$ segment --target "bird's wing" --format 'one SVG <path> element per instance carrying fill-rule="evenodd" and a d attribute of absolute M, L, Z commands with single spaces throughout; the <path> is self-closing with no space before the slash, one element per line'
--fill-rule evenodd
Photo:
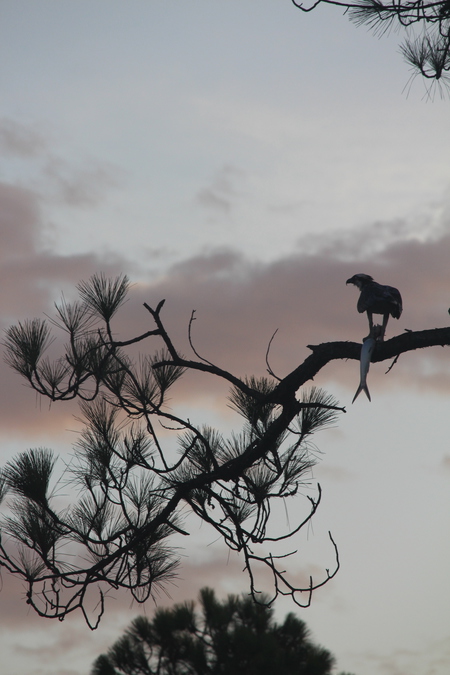
<path fill-rule="evenodd" d="M 402 312 L 402 298 L 400 292 L 396 288 L 389 286 L 382 286 L 384 296 L 387 302 L 392 303 L 392 309 L 391 313 L 394 318 L 399 318 Z"/>
<path fill-rule="evenodd" d="M 376 313 L 381 312 L 388 311 L 396 318 L 400 317 L 402 310 L 402 299 L 398 290 L 393 287 L 372 282 L 363 287 L 358 301 L 357 308 L 360 313 L 367 311 L 375 310 Z"/>

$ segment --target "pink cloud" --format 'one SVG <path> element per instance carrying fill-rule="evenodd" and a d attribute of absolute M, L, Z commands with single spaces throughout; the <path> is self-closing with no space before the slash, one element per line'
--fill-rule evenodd
<path fill-rule="evenodd" d="M 357 291 L 344 283 L 353 273 L 362 271 L 371 274 L 375 279 L 398 287 L 403 294 L 404 312 L 399 321 L 391 320 L 388 326 L 388 338 L 407 329 L 417 330 L 445 325 L 449 323 L 450 291 L 447 262 L 450 257 L 450 235 L 445 233 L 425 240 L 407 236 L 407 230 L 394 223 L 390 227 L 366 228 L 352 234 L 334 235 L 331 247 L 327 240 L 270 263 L 253 263 L 234 250 L 217 250 L 190 257 L 172 266 L 162 278 L 136 284 L 131 289 L 128 301 L 115 321 L 117 336 L 128 339 L 153 327 L 151 317 L 143 306 L 144 301 L 154 307 L 162 298 L 167 299 L 161 316 L 181 353 L 193 357 L 187 338 L 191 310 L 196 310 L 192 331 L 193 342 L 200 355 L 239 376 L 266 374 L 265 355 L 270 338 L 278 328 L 269 356 L 271 367 L 282 378 L 310 354 L 307 345 L 336 340 L 360 341 L 367 332 L 367 318 L 356 311 Z M 26 188 L 0 184 L 0 226 L 4 242 L 0 281 L 7 290 L 0 301 L 0 321 L 4 327 L 17 320 L 53 313 L 53 303 L 62 289 L 69 299 L 74 296 L 76 283 L 100 270 L 111 277 L 127 271 L 133 282 L 133 269 L 130 262 L 120 258 L 108 260 L 92 254 L 64 257 L 40 249 L 39 238 L 42 222 L 38 197 Z M 4 433 L 33 434 L 37 429 L 67 427 L 73 410 L 63 405 L 54 405 L 49 414 L 42 415 L 32 392 L 25 389 L 19 377 L 3 365 L 1 369 L 3 386 L 0 390 L 0 423 Z M 370 372 L 371 383 L 449 391 L 450 374 L 446 349 L 436 348 L 403 355 L 388 377 L 384 374 L 389 364 L 377 364 Z M 207 375 L 196 373 L 180 383 L 174 391 L 182 400 L 224 407 L 229 386 Z M 357 363 L 331 363 L 317 376 L 315 384 L 325 386 L 336 380 L 353 391 L 357 382 Z M 160 340 L 152 338 L 138 347 L 145 353 L 161 346 Z M 377 252 L 368 254 L 372 242 Z"/>
<path fill-rule="evenodd" d="M 69 298 L 74 295 L 76 283 L 102 270 L 107 276 L 117 276 L 128 263 L 118 257 L 114 260 L 102 258 L 94 254 L 61 256 L 42 249 L 40 238 L 42 227 L 42 216 L 39 196 L 30 189 L 0 182 L 0 231 L 2 242 L 0 254 L 0 284 L 3 290 L 0 300 L 0 326 L 3 330 L 16 321 L 53 314 L 55 300 L 60 299 L 63 290 Z M 39 430 L 48 432 L 54 426 L 67 425 L 74 408 L 69 406 L 66 411 L 60 408 L 56 416 L 42 414 L 42 408 L 48 410 L 48 401 L 38 403 L 34 394 L 26 389 L 26 383 L 1 361 L 0 368 L 1 385 L 0 390 L 0 430 L 3 434 L 13 433 L 19 436 Z"/>
<path fill-rule="evenodd" d="M 265 354 L 271 335 L 278 328 L 269 359 L 273 368 L 281 377 L 292 370 L 310 353 L 306 345 L 335 340 L 359 341 L 367 332 L 367 319 L 356 312 L 357 293 L 353 287 L 345 287 L 345 280 L 355 272 L 367 272 L 379 281 L 400 287 L 404 301 L 404 313 L 399 321 L 389 322 L 388 337 L 407 329 L 419 330 L 449 323 L 450 289 L 448 266 L 450 255 L 450 234 L 424 240 L 407 238 L 398 224 L 391 230 L 364 231 L 316 245 L 314 250 L 300 251 L 271 263 L 253 263 L 237 252 L 225 250 L 196 255 L 173 266 L 162 279 L 132 286 L 128 302 L 116 321 L 117 335 L 126 339 L 152 328 L 151 319 L 142 302 L 155 306 L 163 297 L 167 300 L 162 315 L 179 350 L 190 355 L 187 332 L 192 309 L 197 311 L 192 333 L 195 345 L 201 355 L 238 375 L 265 374 Z M 69 297 L 78 281 L 100 271 L 112 276 L 128 271 L 133 281 L 133 265 L 119 256 L 113 261 L 92 254 L 63 257 L 41 249 L 39 237 L 42 225 L 39 197 L 28 189 L 2 183 L 0 187 L 0 230 L 2 237 L 0 281 L 5 291 L 0 300 L 0 321 L 3 327 L 18 319 L 52 313 L 52 304 L 63 289 Z M 33 438 L 37 434 L 56 435 L 73 426 L 72 416 L 76 409 L 64 404 L 48 407 L 47 402 L 39 403 L 15 373 L 1 364 L 0 429 L 4 436 Z M 197 564 L 191 560 L 183 561 L 179 580 L 156 598 L 160 606 L 195 598 L 201 586 L 214 586 L 220 595 L 247 590 L 242 561 L 223 552 Z M 384 363 L 371 370 L 371 381 L 449 392 L 448 350 L 439 348 L 403 356 L 386 380 Z M 22 629 L 45 631 L 48 624 L 31 612 L 25 602 L 18 602 L 25 592 L 20 582 L 9 576 L 3 581 L 1 622 L 4 632 Z M 131 604 L 128 596 L 119 594 L 108 602 L 108 621 L 87 648 L 92 659 L 109 646 L 135 614 L 153 610 L 152 602 L 143 607 Z M 229 387 L 201 374 L 194 374 L 175 390 L 183 401 L 222 406 Z M 56 642 L 47 651 L 55 659 L 62 654 L 74 655 L 86 641 L 87 630 L 80 618 L 71 618 L 61 626 L 52 624 Z M 333 379 L 348 387 L 353 395 L 357 381 L 357 363 L 331 364 L 314 382 L 325 386 Z M 298 572 L 298 583 L 303 583 L 311 572 L 320 579 L 324 570 L 312 565 Z M 342 480 L 351 479 L 333 466 L 327 470 Z M 143 351 L 153 349 L 156 339 L 140 346 Z M 374 254 L 368 252 L 372 241 L 379 246 Z M 34 647 L 36 657 L 44 657 L 39 645 Z M 450 462 L 448 456 L 442 461 L 446 469 Z M 387 242 L 383 249 L 376 236 Z M 107 631 L 114 624 L 114 635 Z"/>
<path fill-rule="evenodd" d="M 360 341 L 367 332 L 367 318 L 356 311 L 357 293 L 353 287 L 346 287 L 345 280 L 356 271 L 364 271 L 380 281 L 400 287 L 404 301 L 404 313 L 399 321 L 391 320 L 388 329 L 388 337 L 409 329 L 413 330 L 448 325 L 450 300 L 447 266 L 450 252 L 450 236 L 444 236 L 437 241 L 396 243 L 382 254 L 353 262 L 338 260 L 331 255 L 318 252 L 313 255 L 296 254 L 269 264 L 253 264 L 235 252 L 225 251 L 198 256 L 173 267 L 164 279 L 146 288 L 141 286 L 134 293 L 154 305 L 162 298 L 168 299 L 162 313 L 182 351 L 188 352 L 187 327 L 191 310 L 196 309 L 196 320 L 193 326 L 193 337 L 196 348 L 202 356 L 239 375 L 265 373 L 265 354 L 271 335 L 279 329 L 271 347 L 270 362 L 278 376 L 286 375 L 310 353 L 306 345 L 335 340 Z M 395 368 L 395 377 L 402 385 L 413 380 L 418 384 L 440 388 L 450 383 L 441 367 L 446 361 L 445 349 L 438 348 L 403 356 Z M 354 369 L 342 363 L 329 364 L 317 379 L 322 382 L 336 378 L 345 384 L 354 380 Z M 389 364 L 383 364 L 376 370 L 384 373 Z"/>
<path fill-rule="evenodd" d="M 2 268 L 10 262 L 14 262 L 18 257 L 34 255 L 38 233 L 36 225 L 40 220 L 39 204 L 37 195 L 29 189 L 5 183 L 0 183 L 0 230 L 2 237 L 2 246 L 0 250 L 0 258 L 2 262 Z"/>

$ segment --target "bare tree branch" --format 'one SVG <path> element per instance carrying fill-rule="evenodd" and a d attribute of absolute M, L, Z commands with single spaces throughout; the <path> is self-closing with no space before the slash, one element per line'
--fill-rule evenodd
<path fill-rule="evenodd" d="M 358 2 L 333 0 L 316 0 L 310 3 L 292 0 L 293 6 L 308 14 L 322 4 L 343 8 L 349 19 L 357 25 L 368 25 L 375 33 L 382 34 L 390 30 L 393 26 L 397 29 L 405 29 L 406 37 L 400 49 L 405 61 L 412 67 L 414 74 L 419 74 L 427 80 L 442 81 L 448 86 L 450 66 L 450 0 L 441 0 L 437 2 L 429 2 L 425 0 L 392 0 L 388 2 L 377 0 L 359 0 Z M 416 32 L 419 27 L 422 33 Z"/>
<path fill-rule="evenodd" d="M 37 319 L 10 327 L 5 337 L 6 360 L 38 393 L 56 402 L 79 398 L 85 426 L 76 445 L 74 457 L 59 480 L 53 477 L 57 460 L 48 449 L 34 449 L 20 454 L 0 472 L 0 497 L 6 499 L 7 514 L 1 523 L 0 566 L 27 583 L 27 602 L 41 616 L 61 619 L 79 609 L 92 629 L 97 626 L 105 610 L 105 601 L 110 591 L 125 588 L 139 602 L 144 602 L 175 575 L 180 560 L 169 542 L 174 533 L 188 537 L 191 521 L 185 522 L 187 510 L 217 532 L 229 548 L 242 556 L 252 595 L 257 601 L 261 593 L 256 584 L 255 568 L 262 566 L 272 579 L 272 600 L 277 594 L 288 595 L 301 607 L 310 604 L 313 590 L 330 581 L 340 568 L 337 547 L 330 533 L 335 560 L 334 571 L 325 570 L 322 579 L 311 580 L 306 587 L 295 586 L 284 568 L 284 560 L 298 554 L 296 547 L 282 548 L 304 528 L 317 511 L 321 497 L 304 496 L 305 512 L 299 510 L 301 488 L 308 488 L 316 458 L 308 451 L 310 435 L 332 423 L 345 409 L 330 395 L 318 388 L 303 389 L 331 360 L 360 358 L 361 344 L 353 342 L 331 342 L 308 346 L 312 353 L 284 378 L 240 378 L 204 359 L 193 350 L 198 360 L 183 357 L 169 336 L 161 316 L 164 300 L 153 309 L 145 303 L 156 327 L 134 338 L 117 341 L 111 322 L 127 296 L 128 280 L 124 276 L 112 281 L 96 276 L 80 285 L 81 303 L 57 307 L 58 319 L 50 322 L 66 333 L 65 353 L 52 364 L 44 353 L 52 338 L 48 324 Z M 168 391 L 187 370 L 198 370 L 230 383 L 229 405 L 243 418 L 242 427 L 227 438 L 207 425 L 197 426 L 167 405 Z M 450 344 L 450 327 L 402 334 L 376 345 L 372 361 L 392 359 L 408 351 Z M 272 530 L 272 504 L 296 497 L 297 522 L 283 532 Z M 55 507 L 55 494 L 62 481 L 79 492 L 64 509 Z M 147 353 L 134 362 L 125 350 L 136 343 L 149 345 Z"/>

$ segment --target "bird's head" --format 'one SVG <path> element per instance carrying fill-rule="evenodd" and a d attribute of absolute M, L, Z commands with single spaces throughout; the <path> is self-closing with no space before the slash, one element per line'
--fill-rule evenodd
<path fill-rule="evenodd" d="M 369 275 L 361 273 L 357 274 L 356 274 L 347 280 L 346 283 L 347 284 L 351 283 L 358 287 L 360 290 L 367 284 L 373 281 L 373 278 Z"/>

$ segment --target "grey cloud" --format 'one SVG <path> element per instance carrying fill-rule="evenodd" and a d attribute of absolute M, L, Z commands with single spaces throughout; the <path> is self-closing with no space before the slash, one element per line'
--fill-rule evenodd
<path fill-rule="evenodd" d="M 0 151 L 4 154 L 25 158 L 36 157 L 46 148 L 47 142 L 43 134 L 35 127 L 29 125 L 23 124 L 8 118 L 2 118 L 0 121 Z"/>
<path fill-rule="evenodd" d="M 82 159 L 78 166 L 69 163 L 60 156 L 54 148 L 55 143 L 42 132 L 37 125 L 19 123 L 7 118 L 1 118 L 0 123 L 0 154 L 28 161 L 28 165 L 31 174 L 36 174 L 32 184 L 39 186 L 42 200 L 46 198 L 59 201 L 71 206 L 80 207 L 92 207 L 99 203 L 109 189 L 116 189 L 123 184 L 125 172 L 112 163 L 89 158 Z"/>
<path fill-rule="evenodd" d="M 119 187 L 123 184 L 124 172 L 110 163 L 91 160 L 85 162 L 81 168 L 75 168 L 59 157 L 52 155 L 47 160 L 45 174 L 53 187 L 55 198 L 70 206 L 77 207 L 92 207 L 99 203 L 109 189 Z"/>
<path fill-rule="evenodd" d="M 298 216 L 301 212 L 306 202 L 305 200 L 300 200 L 294 202 L 274 204 L 270 204 L 266 207 L 268 211 L 277 215 L 285 215 Z"/>
<path fill-rule="evenodd" d="M 357 228 L 332 232 L 305 235 L 298 239 L 298 250 L 306 254 L 315 255 L 321 253 L 347 262 L 368 260 L 383 257 L 386 252 L 397 244 L 403 245 L 409 242 L 423 243 L 438 240 L 444 237 L 450 231 L 450 199 L 448 195 L 439 205 L 435 205 L 413 217 L 407 218 L 399 218 L 387 221 L 376 221 Z"/>
<path fill-rule="evenodd" d="M 219 210 L 228 214 L 231 210 L 231 200 L 226 198 L 218 193 L 214 188 L 208 187 L 209 188 L 204 188 L 198 192 L 197 197 L 197 201 L 203 206 L 213 209 Z"/>
<path fill-rule="evenodd" d="M 448 639 L 429 641 L 425 638 L 420 646 L 416 649 L 405 649 L 399 648 L 386 653 L 370 652 L 358 654 L 357 661 L 363 673 L 365 668 L 375 664 L 379 671 L 388 675 L 403 675 L 406 673 L 435 673 L 446 672 L 450 663 L 450 651 Z"/>
<path fill-rule="evenodd" d="M 242 182 L 244 174 L 241 170 L 229 165 L 224 165 L 214 176 L 210 184 L 199 190 L 196 196 L 197 203 L 208 209 L 226 214 L 230 213 L 235 201 L 241 193 L 242 187 Z"/>

